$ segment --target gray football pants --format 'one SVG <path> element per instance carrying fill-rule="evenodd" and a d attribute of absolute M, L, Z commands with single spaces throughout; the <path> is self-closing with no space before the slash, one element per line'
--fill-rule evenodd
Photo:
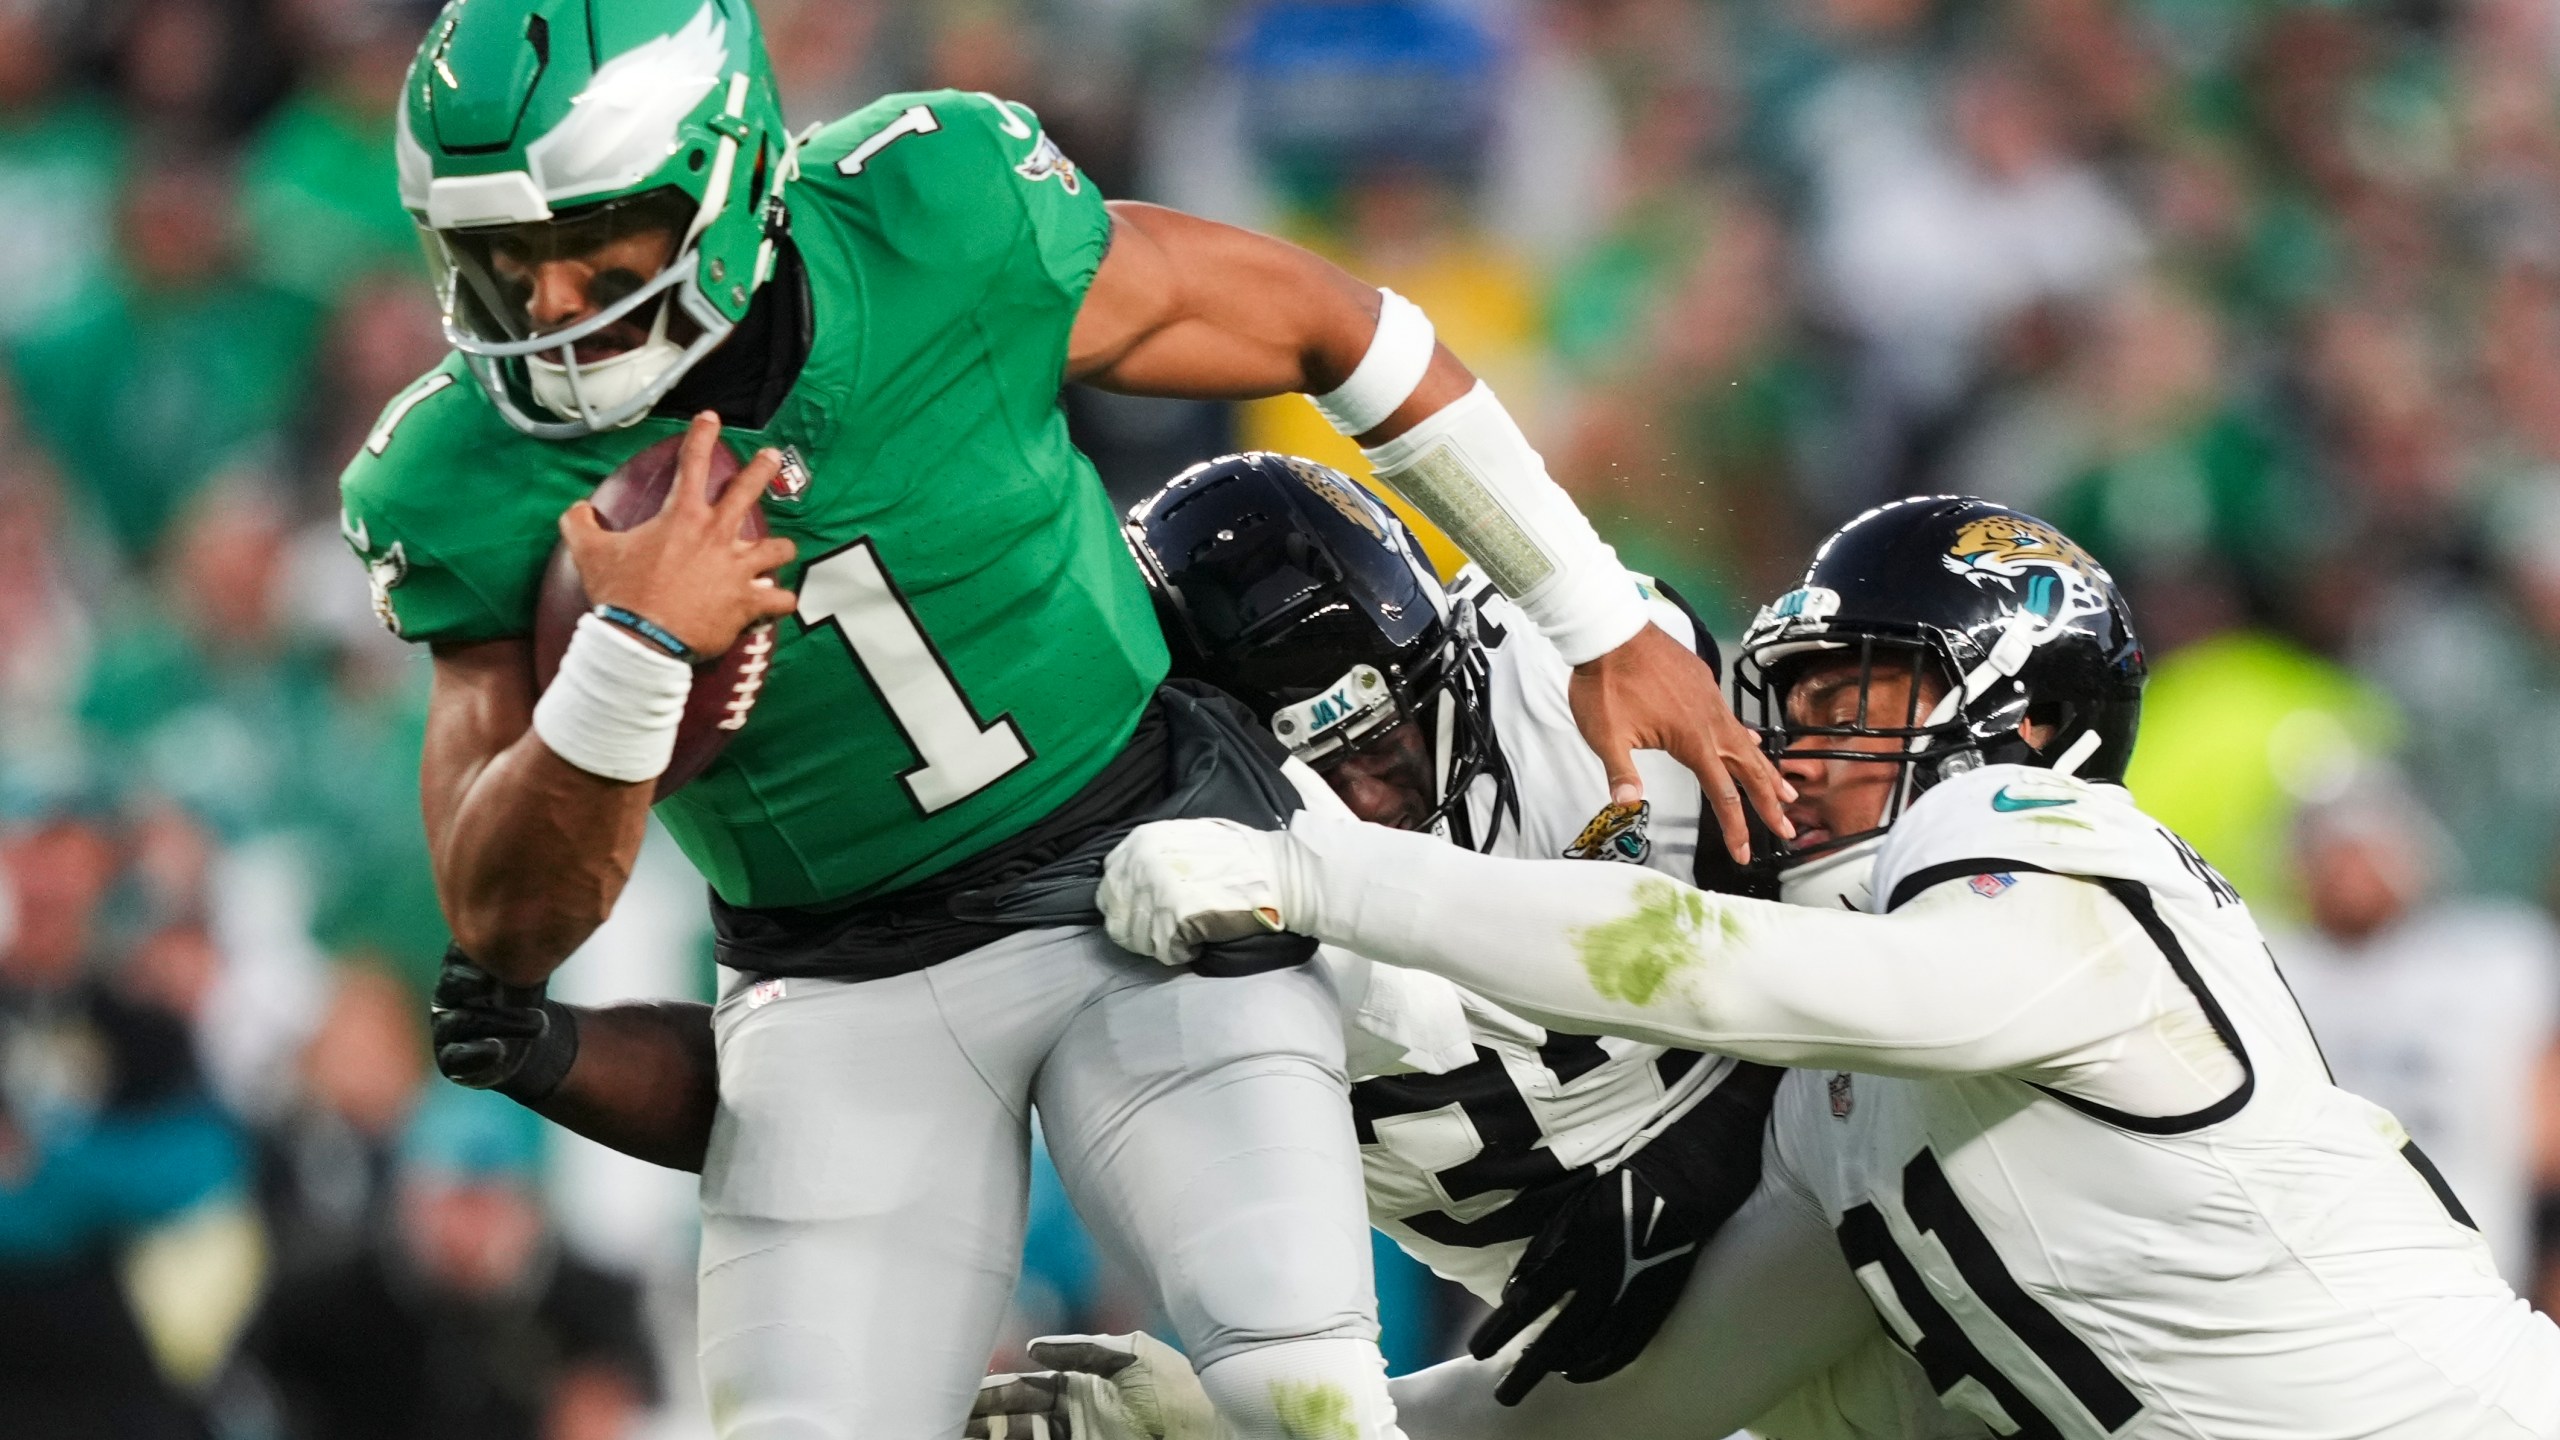
<path fill-rule="evenodd" d="M 1291 1433 L 1290 1397 L 1345 1386 L 1363 1420 L 1385 1414 L 1359 1157 L 1344 1090 L 1340 1010 L 1320 973 L 1307 967 L 1227 980 L 1170 971 L 1081 928 L 1027 931 L 918 973 L 872 981 L 733 982 L 714 1013 L 722 1097 L 702 1178 L 701 1367 L 716 1431 L 725 1440 L 949 1440 L 959 1434 L 1013 1289 L 1024 1229 L 1031 1106 L 1076 1206 L 1103 1245 L 1149 1281 L 1230 1422 L 1250 1437 Z M 1291 1377 L 1219 1386 L 1218 1375 Z"/>

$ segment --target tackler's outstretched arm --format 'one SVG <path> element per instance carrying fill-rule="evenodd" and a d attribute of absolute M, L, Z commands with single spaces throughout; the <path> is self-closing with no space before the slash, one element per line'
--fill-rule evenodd
<path fill-rule="evenodd" d="M 2097 887 L 2058 876 L 2021 874 L 2000 901 L 1999 924 L 1982 924 L 1963 907 L 1983 903 L 1962 885 L 1941 887 L 1888 916 L 1829 911 L 1708 893 L 1632 867 L 1498 859 L 1459 850 L 1425 836 L 1310 814 L 1286 832 L 1255 833 L 1207 820 L 1143 826 L 1112 855 L 1102 896 L 1116 941 L 1176 963 L 1200 942 L 1263 927 L 1298 931 L 1376 959 L 1438 973 L 1527 1017 L 1566 1031 L 1611 1034 L 1771 1063 L 1922 1076 L 2017 1071 L 2106 1043 L 2155 1011 L 2161 971 L 2137 925 Z"/>

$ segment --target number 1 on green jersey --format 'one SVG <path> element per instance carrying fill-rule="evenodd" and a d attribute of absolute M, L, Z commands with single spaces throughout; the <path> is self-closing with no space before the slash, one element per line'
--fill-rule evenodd
<path fill-rule="evenodd" d="M 872 543 L 866 538 L 807 565 L 799 589 L 798 615 L 811 629 L 832 625 L 920 761 L 899 776 L 919 811 L 928 816 L 975 794 L 1032 760 L 1032 752 L 1009 714 L 984 724 L 880 563 Z"/>

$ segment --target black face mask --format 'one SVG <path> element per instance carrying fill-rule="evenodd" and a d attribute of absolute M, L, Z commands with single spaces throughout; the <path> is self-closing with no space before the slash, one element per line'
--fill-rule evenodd
<path fill-rule="evenodd" d="M 756 430 L 769 423 L 804 368 L 814 340 L 813 309 L 805 265 L 788 234 L 775 235 L 775 270 L 729 337 L 701 361 L 653 408 L 652 414 L 682 420 L 707 409 L 720 415 L 725 425 Z"/>

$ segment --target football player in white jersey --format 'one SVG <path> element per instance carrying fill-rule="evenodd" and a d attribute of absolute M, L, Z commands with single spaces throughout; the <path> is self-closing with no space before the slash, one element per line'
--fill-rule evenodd
<path fill-rule="evenodd" d="M 1702 799 L 1696 778 L 1661 752 L 1637 753 L 1648 801 L 1629 811 L 1611 805 L 1607 776 L 1572 730 L 1565 661 L 1472 567 L 1444 591 L 1403 524 L 1343 473 L 1295 457 L 1253 452 L 1197 465 L 1130 509 L 1128 539 L 1156 595 L 1177 671 L 1238 697 L 1309 770 L 1360 819 L 1431 833 L 1491 855 L 1624 862 L 1711 886 L 1735 876 L 1720 846 L 1698 851 Z M 1478 1342 L 1490 1354 L 1571 1289 L 1583 1298 L 1511 1372 L 1515 1392 L 1553 1368 L 1588 1380 L 1632 1359 L 1679 1293 L 1700 1242 L 1739 1205 L 1758 1175 L 1758 1138 L 1777 1074 L 1771 1069 L 1630 1040 L 1546 1031 L 1427 973 L 1380 967 L 1330 947 L 1318 953 L 1342 999 L 1371 1220 L 1429 1266 L 1501 1308 Z M 1713 639 L 1673 593 L 1648 587 L 1652 622 L 1715 662 Z M 1595 1263 L 1613 1269 L 1609 1297 L 1575 1270 Z M 1651 1221 L 1641 1236 L 1625 1233 L 1630 1213 Z M 1537 1261 L 1518 1264 L 1544 1228 Z"/>
<path fill-rule="evenodd" d="M 1696 780 L 1660 753 L 1639 752 L 1649 806 L 1632 814 L 1609 806 L 1606 776 L 1573 741 L 1564 661 L 1470 568 L 1441 592 L 1404 527 L 1344 474 L 1293 457 L 1248 453 L 1197 466 L 1131 509 L 1130 542 L 1156 591 L 1179 674 L 1207 680 L 1241 699 L 1360 817 L 1504 857 L 1630 862 L 1714 889 L 1775 888 L 1764 873 L 1737 873 L 1717 846 L 1699 850 Z M 1489 1357 L 1571 1295 L 1526 1351 L 1505 1354 L 1497 1399 L 1516 1400 L 1552 1370 L 1586 1383 L 1610 1375 L 1640 1354 L 1680 1292 L 1700 1244 L 1734 1209 L 1759 1173 L 1760 1123 L 1777 1071 L 1652 1044 L 1543 1029 L 1439 978 L 1328 948 L 1318 952 L 1343 998 L 1371 1221 L 1419 1259 L 1499 1308 L 1472 1345 Z M 1860 1356 L 1798 1392 L 1778 1418 L 1788 1440 L 1982 1435 L 1980 1426 L 1939 1416 L 1917 1370 L 1898 1354 Z M 1114 1424 L 1109 1400 L 1044 1377 L 984 1394 L 974 1435 L 1043 1431 L 1052 1440 L 1138 1440 L 1167 1430 Z M 1151 1394 L 1182 1382 L 1179 1360 L 1129 1337 L 1034 1342 L 1034 1355 L 1111 1370 L 1119 1385 Z M 1668 588 L 1648 582 L 1653 621 L 1715 662 L 1714 639 Z"/>
<path fill-rule="evenodd" d="M 2050 525 L 1982 501 L 1936 498 L 1881 506 L 1826 540 L 1799 588 L 1763 612 L 1736 659 L 1736 682 L 1800 794 L 1791 817 L 1835 908 L 1709 894 L 1612 866 L 1527 866 L 1309 812 L 1285 832 L 1261 835 L 1206 821 L 1142 827 L 1114 854 L 1102 900 L 1116 939 L 1171 961 L 1220 936 L 1281 928 L 1444 975 L 1536 1021 L 1792 1066 L 1772 1118 L 1761 1189 L 1716 1238 L 1652 1351 L 1610 1381 L 1543 1389 L 1514 1410 L 1491 1403 L 1492 1365 L 1461 1361 L 1407 1379 L 1396 1399 L 1413 1440 L 1552 1435 L 1699 1436 L 1742 1421 L 1881 1327 L 1918 1360 L 1945 1403 L 2005 1434 L 2068 1437 L 2560 1437 L 2560 1328 L 2516 1299 L 2440 1178 L 2389 1113 L 2334 1086 L 2240 896 L 2190 848 L 2139 810 L 2118 783 L 2133 742 L 2143 661 L 2122 602 L 2102 568 Z"/>

